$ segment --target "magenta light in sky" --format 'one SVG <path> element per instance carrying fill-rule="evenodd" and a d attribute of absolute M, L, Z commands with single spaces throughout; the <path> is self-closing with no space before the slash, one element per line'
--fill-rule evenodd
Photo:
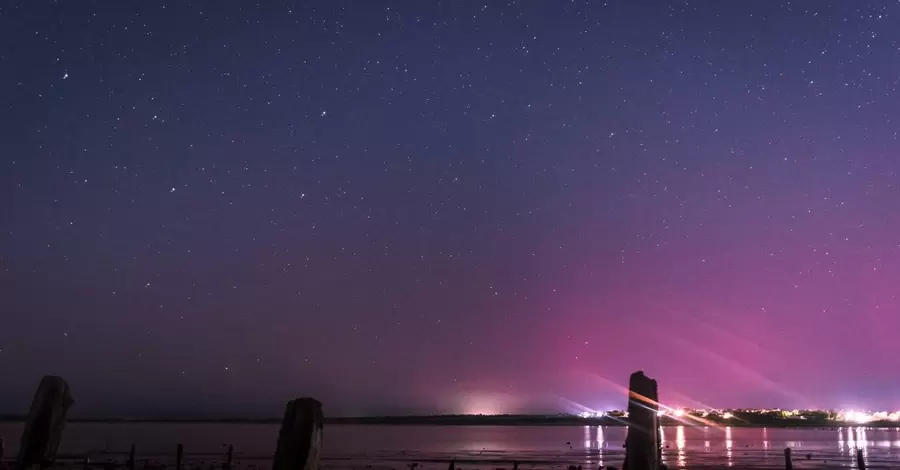
<path fill-rule="evenodd" d="M 879 409 L 898 409 L 900 332 L 900 145 L 896 79 L 900 74 L 900 4 L 892 2 L 798 0 L 790 2 L 704 1 L 500 2 L 495 4 L 380 1 L 229 2 L 202 10 L 190 2 L 134 2 L 109 10 L 92 1 L 10 0 L 0 16 L 0 44 L 15 44 L 3 51 L 0 157 L 0 310 L 0 371 L 20 379 L 0 389 L 0 413 L 21 413 L 42 374 L 62 374 L 79 395 L 74 414 L 130 416 L 279 416 L 285 399 L 312 395 L 324 402 L 329 415 L 455 412 L 566 412 L 559 395 L 592 410 L 626 407 L 621 385 L 639 368 L 658 380 L 661 401 L 681 406 L 831 408 L 847 402 Z"/>

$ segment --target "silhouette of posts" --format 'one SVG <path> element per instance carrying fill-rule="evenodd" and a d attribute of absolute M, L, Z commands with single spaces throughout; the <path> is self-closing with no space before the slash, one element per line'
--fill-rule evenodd
<path fill-rule="evenodd" d="M 857 462 L 857 466 L 859 470 L 866 470 L 866 462 L 865 464 L 863 449 L 857 449 L 856 456 Z"/>
<path fill-rule="evenodd" d="M 228 445 L 227 452 L 226 463 L 224 466 L 224 470 L 231 470 L 232 468 L 233 456 L 233 445 Z"/>
<path fill-rule="evenodd" d="M 786 470 L 793 470 L 792 460 L 791 455 L 791 449 L 789 448 L 785 448 L 784 450 L 784 454 L 785 466 Z"/>
<path fill-rule="evenodd" d="M 182 470 L 183 462 L 183 445 L 179 443 L 178 445 L 177 443 L 176 456 L 176 470 Z"/>
<path fill-rule="evenodd" d="M 623 470 L 660 470 L 661 455 L 658 416 L 658 394 L 656 381 L 644 375 L 643 371 L 639 371 L 632 374 L 629 381 L 628 420 L 628 428 L 625 445 L 626 449 Z"/>
<path fill-rule="evenodd" d="M 68 411 L 73 403 L 69 387 L 65 380 L 56 376 L 44 376 L 41 381 L 35 393 L 22 436 L 17 461 L 18 469 L 25 469 L 35 465 L 45 468 L 49 466 L 54 462 L 62 436 Z"/>
<path fill-rule="evenodd" d="M 273 470 L 317 470 L 323 437 L 323 424 L 324 418 L 322 404 L 313 398 L 300 398 L 290 401 L 287 405 L 280 431 L 273 463 Z"/>
<path fill-rule="evenodd" d="M 127 464 L 128 469 L 130 470 L 134 470 L 135 468 L 135 457 L 136 449 L 135 444 L 132 444 L 130 449 L 129 458 Z"/>

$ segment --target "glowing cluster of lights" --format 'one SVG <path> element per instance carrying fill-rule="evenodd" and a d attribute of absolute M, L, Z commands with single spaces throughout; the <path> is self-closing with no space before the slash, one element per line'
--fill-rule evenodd
<path fill-rule="evenodd" d="M 886 412 L 884 411 L 871 413 L 862 411 L 849 410 L 847 411 L 842 411 L 838 413 L 838 420 L 859 424 L 865 424 L 874 421 L 900 421 L 900 412 Z"/>
<path fill-rule="evenodd" d="M 861 425 L 872 422 L 885 421 L 900 422 L 900 411 L 889 412 L 885 411 L 873 412 L 851 410 L 829 411 L 830 418 L 839 421 Z M 725 420 L 735 419 L 732 411 L 708 409 L 697 409 L 675 408 L 659 405 L 663 407 L 656 412 L 659 417 L 667 416 L 679 419 L 690 418 L 691 416 L 706 417 L 713 415 Z M 777 413 L 786 418 L 806 419 L 806 412 L 822 412 L 815 410 L 808 410 L 804 411 L 798 410 L 762 409 L 757 410 L 738 410 L 747 413 Z M 588 410 L 577 413 L 582 418 L 601 418 L 609 415 L 627 417 L 627 412 L 619 411 L 608 412 Z"/>

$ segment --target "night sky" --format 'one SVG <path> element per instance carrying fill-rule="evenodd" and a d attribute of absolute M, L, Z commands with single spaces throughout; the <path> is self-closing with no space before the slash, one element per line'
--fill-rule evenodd
<path fill-rule="evenodd" d="M 142 1 L 8 0 L 0 9 L 0 412 L 24 413 L 42 374 L 60 374 L 72 385 L 76 414 L 146 416 L 279 416 L 287 399 L 311 394 L 324 402 L 327 414 L 560 411 L 624 408 L 628 374 L 640 368 L 659 381 L 662 401 L 682 406 L 740 406 L 900 408 L 900 299 L 900 5 L 895 1 L 375 1 Z"/>

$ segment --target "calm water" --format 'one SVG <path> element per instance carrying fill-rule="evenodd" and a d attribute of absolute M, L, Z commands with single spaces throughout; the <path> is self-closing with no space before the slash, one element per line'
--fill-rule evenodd
<path fill-rule="evenodd" d="M 424 467 L 445 469 L 450 459 L 457 459 L 457 468 L 480 469 L 509 468 L 509 460 L 522 461 L 522 468 L 550 468 L 574 465 L 595 468 L 599 465 L 621 466 L 625 429 L 616 427 L 389 426 L 326 425 L 325 441 L 326 461 L 329 467 L 362 468 L 369 464 L 379 468 L 405 468 L 409 463 L 418 462 Z M 900 429 L 845 428 L 841 429 L 711 428 L 669 427 L 663 429 L 664 457 L 670 467 L 719 465 L 723 466 L 783 468 L 783 448 L 793 448 L 795 468 L 852 468 L 856 447 L 863 448 L 870 468 L 900 467 Z M 245 466 L 254 465 L 263 466 L 274 450 L 278 426 L 266 424 L 171 424 L 142 423 L 128 424 L 77 423 L 68 425 L 61 452 L 68 453 L 96 452 L 94 460 L 121 459 L 121 455 L 105 454 L 127 451 L 132 443 L 137 445 L 139 457 L 170 463 L 177 443 L 181 443 L 192 460 L 215 461 L 220 458 L 225 444 L 234 444 L 236 458 Z M 22 424 L 0 422 L 0 435 L 6 438 L 7 457 L 15 455 Z"/>

